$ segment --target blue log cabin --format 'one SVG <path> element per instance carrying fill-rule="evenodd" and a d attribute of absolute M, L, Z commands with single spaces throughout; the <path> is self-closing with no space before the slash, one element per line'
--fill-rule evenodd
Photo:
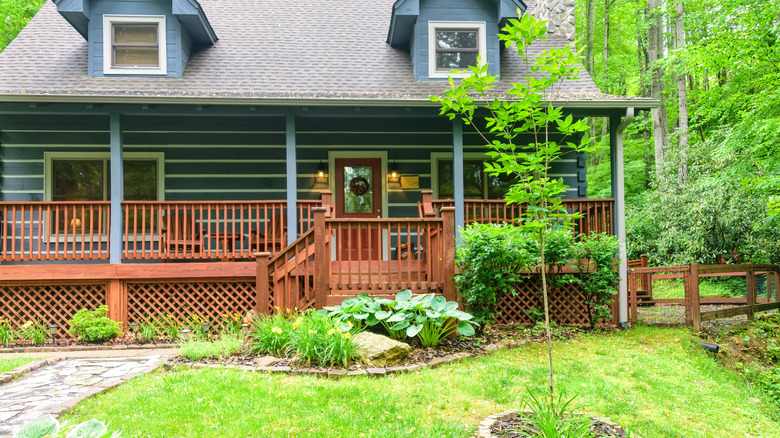
<path fill-rule="evenodd" d="M 510 181 L 485 175 L 483 140 L 472 131 L 442 116 L 428 97 L 446 90 L 448 72 L 487 60 L 491 73 L 500 75 L 496 95 L 524 77 L 527 65 L 498 42 L 498 30 L 519 11 L 550 20 L 547 40 L 535 42 L 534 51 L 574 42 L 574 0 L 315 0 L 300 2 L 285 0 L 56 0 L 48 2 L 0 56 L 0 162 L 2 166 L 0 223 L 0 315 L 20 321 L 37 316 L 62 323 L 80 307 L 108 302 L 112 317 L 127 323 L 154 311 L 220 313 L 253 309 L 264 312 L 275 307 L 319 307 L 360 291 L 389 294 L 401 288 L 439 292 L 452 299 L 456 233 L 466 223 L 509 221 L 519 213 L 501 200 Z M 585 70 L 577 79 L 563 84 L 556 102 L 577 117 L 609 117 L 614 197 L 588 200 L 585 154 L 567 154 L 551 171 L 566 182 L 569 209 L 582 213 L 577 232 L 613 232 L 621 238 L 621 299 L 626 302 L 622 132 L 635 112 L 658 104 L 651 100 L 601 94 Z M 627 321 L 623 304 L 619 321 Z"/>

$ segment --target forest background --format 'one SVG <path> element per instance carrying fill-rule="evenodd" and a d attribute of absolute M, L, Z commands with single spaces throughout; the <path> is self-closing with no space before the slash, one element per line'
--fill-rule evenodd
<path fill-rule="evenodd" d="M 780 1 L 758 0 L 577 0 L 577 46 L 585 57 L 585 67 L 605 94 L 659 98 L 660 108 L 638 115 L 625 134 L 625 160 L 629 259 L 648 253 L 652 265 L 733 262 L 780 263 Z M 590 119 L 591 136 L 599 146 L 588 158 L 588 194 L 590 198 L 611 198 L 609 143 L 606 119 Z M 0 0 L 0 52 L 16 35 L 46 0 Z"/>

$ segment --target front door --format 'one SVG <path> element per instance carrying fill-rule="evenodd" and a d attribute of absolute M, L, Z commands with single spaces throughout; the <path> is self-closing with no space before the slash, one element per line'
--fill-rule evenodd
<path fill-rule="evenodd" d="M 381 206 L 382 192 L 381 158 L 336 158 L 335 163 L 336 207 L 335 216 L 339 218 L 377 218 L 382 216 Z M 338 253 L 341 260 L 357 261 L 362 260 L 378 260 L 381 253 L 381 231 L 378 226 L 356 221 L 354 226 L 350 225 L 342 236 L 336 236 L 339 243 Z"/>

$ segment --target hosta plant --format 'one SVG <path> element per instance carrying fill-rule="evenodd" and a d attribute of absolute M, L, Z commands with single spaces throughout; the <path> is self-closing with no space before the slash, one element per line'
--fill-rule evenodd
<path fill-rule="evenodd" d="M 118 431 L 110 431 L 104 423 L 94 419 L 74 425 L 70 425 L 66 423 L 61 423 L 50 415 L 32 421 L 23 426 L 14 436 L 14 438 L 120 438 L 122 434 Z"/>
<path fill-rule="evenodd" d="M 86 309 L 81 309 L 73 316 L 69 322 L 70 328 L 67 332 L 80 340 L 88 342 L 103 342 L 112 340 L 120 335 L 120 323 L 107 318 L 108 306 L 102 305 L 92 312 Z"/>
<path fill-rule="evenodd" d="M 395 330 L 406 330 L 406 335 L 410 337 L 417 336 L 424 347 L 430 347 L 437 346 L 442 339 L 457 332 L 465 336 L 474 336 L 476 323 L 468 313 L 457 310 L 458 303 L 453 301 L 449 302 L 443 297 L 432 294 L 414 295 L 410 290 L 405 290 L 397 294 L 393 307 L 394 315 L 388 320 L 395 323 L 391 328 Z"/>

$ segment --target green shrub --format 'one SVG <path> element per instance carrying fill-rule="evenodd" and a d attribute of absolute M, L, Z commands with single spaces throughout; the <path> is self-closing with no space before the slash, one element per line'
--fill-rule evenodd
<path fill-rule="evenodd" d="M 219 358 L 225 358 L 236 354 L 240 352 L 243 346 L 243 339 L 240 337 L 226 334 L 213 341 L 199 339 L 195 339 L 181 342 L 179 349 L 181 355 L 188 359 L 196 361 L 206 358 L 218 359 Z"/>
<path fill-rule="evenodd" d="M 581 236 L 581 241 L 575 245 L 574 250 L 577 260 L 577 268 L 580 273 L 579 281 L 581 285 L 581 293 L 584 295 L 591 327 L 595 327 L 598 322 L 610 316 L 611 312 L 610 307 L 620 277 L 615 267 L 615 260 L 619 247 L 619 242 L 617 237 L 604 234 L 595 234 L 590 236 Z"/>
<path fill-rule="evenodd" d="M 68 333 L 78 338 L 79 340 L 89 342 L 104 342 L 112 340 L 120 335 L 120 323 L 113 321 L 106 316 L 108 310 L 107 306 L 103 305 L 92 311 L 85 309 L 79 310 L 70 320 Z"/>
<path fill-rule="evenodd" d="M 516 294 L 516 285 L 528 277 L 520 272 L 529 270 L 538 263 L 538 247 L 529 234 L 516 227 L 508 225 L 482 224 L 471 224 L 462 232 L 462 241 L 457 250 L 456 264 L 459 272 L 454 278 L 466 309 L 474 316 L 475 322 L 484 325 L 495 320 L 498 315 L 495 308 L 504 294 Z"/>
<path fill-rule="evenodd" d="M 152 342 L 156 340 L 160 330 L 160 328 L 157 320 L 148 317 L 139 324 L 138 331 L 142 339 L 147 342 Z"/>

